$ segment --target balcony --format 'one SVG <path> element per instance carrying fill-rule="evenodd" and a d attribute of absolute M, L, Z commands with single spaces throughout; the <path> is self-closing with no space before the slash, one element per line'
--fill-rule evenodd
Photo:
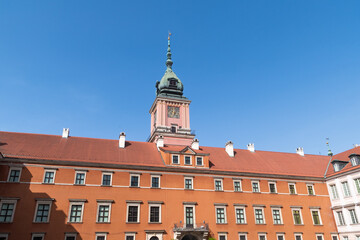
<path fill-rule="evenodd" d="M 209 231 L 209 227 L 207 223 L 203 222 L 201 223 L 189 224 L 185 224 L 180 221 L 180 223 L 175 223 L 174 226 L 173 231 L 176 232 L 207 232 Z"/>

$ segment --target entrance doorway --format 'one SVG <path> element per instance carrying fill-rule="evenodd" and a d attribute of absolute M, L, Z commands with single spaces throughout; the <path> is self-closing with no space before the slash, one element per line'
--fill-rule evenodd
<path fill-rule="evenodd" d="M 181 240 L 198 240 L 198 238 L 190 234 L 188 234 L 184 236 Z"/>

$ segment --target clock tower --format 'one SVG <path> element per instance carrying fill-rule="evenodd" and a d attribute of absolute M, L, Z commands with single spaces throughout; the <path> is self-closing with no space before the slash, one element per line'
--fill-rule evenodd
<path fill-rule="evenodd" d="M 190 146 L 195 136 L 191 131 L 190 126 L 189 106 L 191 102 L 190 100 L 183 96 L 183 84 L 173 71 L 172 68 L 173 61 L 171 60 L 170 37 L 169 33 L 166 65 L 167 67 L 165 73 L 160 82 L 156 81 L 156 97 L 154 103 L 153 103 L 149 112 L 151 115 L 151 132 L 148 141 L 151 142 L 156 142 L 159 136 L 163 136 L 165 144 L 173 144 Z"/>

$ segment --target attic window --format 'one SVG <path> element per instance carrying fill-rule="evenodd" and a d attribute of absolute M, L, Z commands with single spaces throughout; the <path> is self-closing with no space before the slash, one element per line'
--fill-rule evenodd
<path fill-rule="evenodd" d="M 176 88 L 177 86 L 177 80 L 175 79 L 170 79 L 169 82 L 169 87 L 172 88 Z"/>
<path fill-rule="evenodd" d="M 352 166 L 356 166 L 360 164 L 360 156 L 355 154 L 352 154 L 348 157 L 350 157 L 350 159 Z"/>

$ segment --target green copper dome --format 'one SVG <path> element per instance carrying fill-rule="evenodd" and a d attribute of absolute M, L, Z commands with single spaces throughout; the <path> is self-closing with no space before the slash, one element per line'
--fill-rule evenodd
<path fill-rule="evenodd" d="M 170 39 L 170 35 L 168 39 L 167 59 L 166 64 L 167 68 L 160 82 L 158 81 L 156 82 L 157 96 L 161 96 L 176 97 L 185 98 L 181 95 L 183 95 L 183 84 L 173 71 L 172 69 L 172 65 L 173 63 L 171 59 Z"/>

